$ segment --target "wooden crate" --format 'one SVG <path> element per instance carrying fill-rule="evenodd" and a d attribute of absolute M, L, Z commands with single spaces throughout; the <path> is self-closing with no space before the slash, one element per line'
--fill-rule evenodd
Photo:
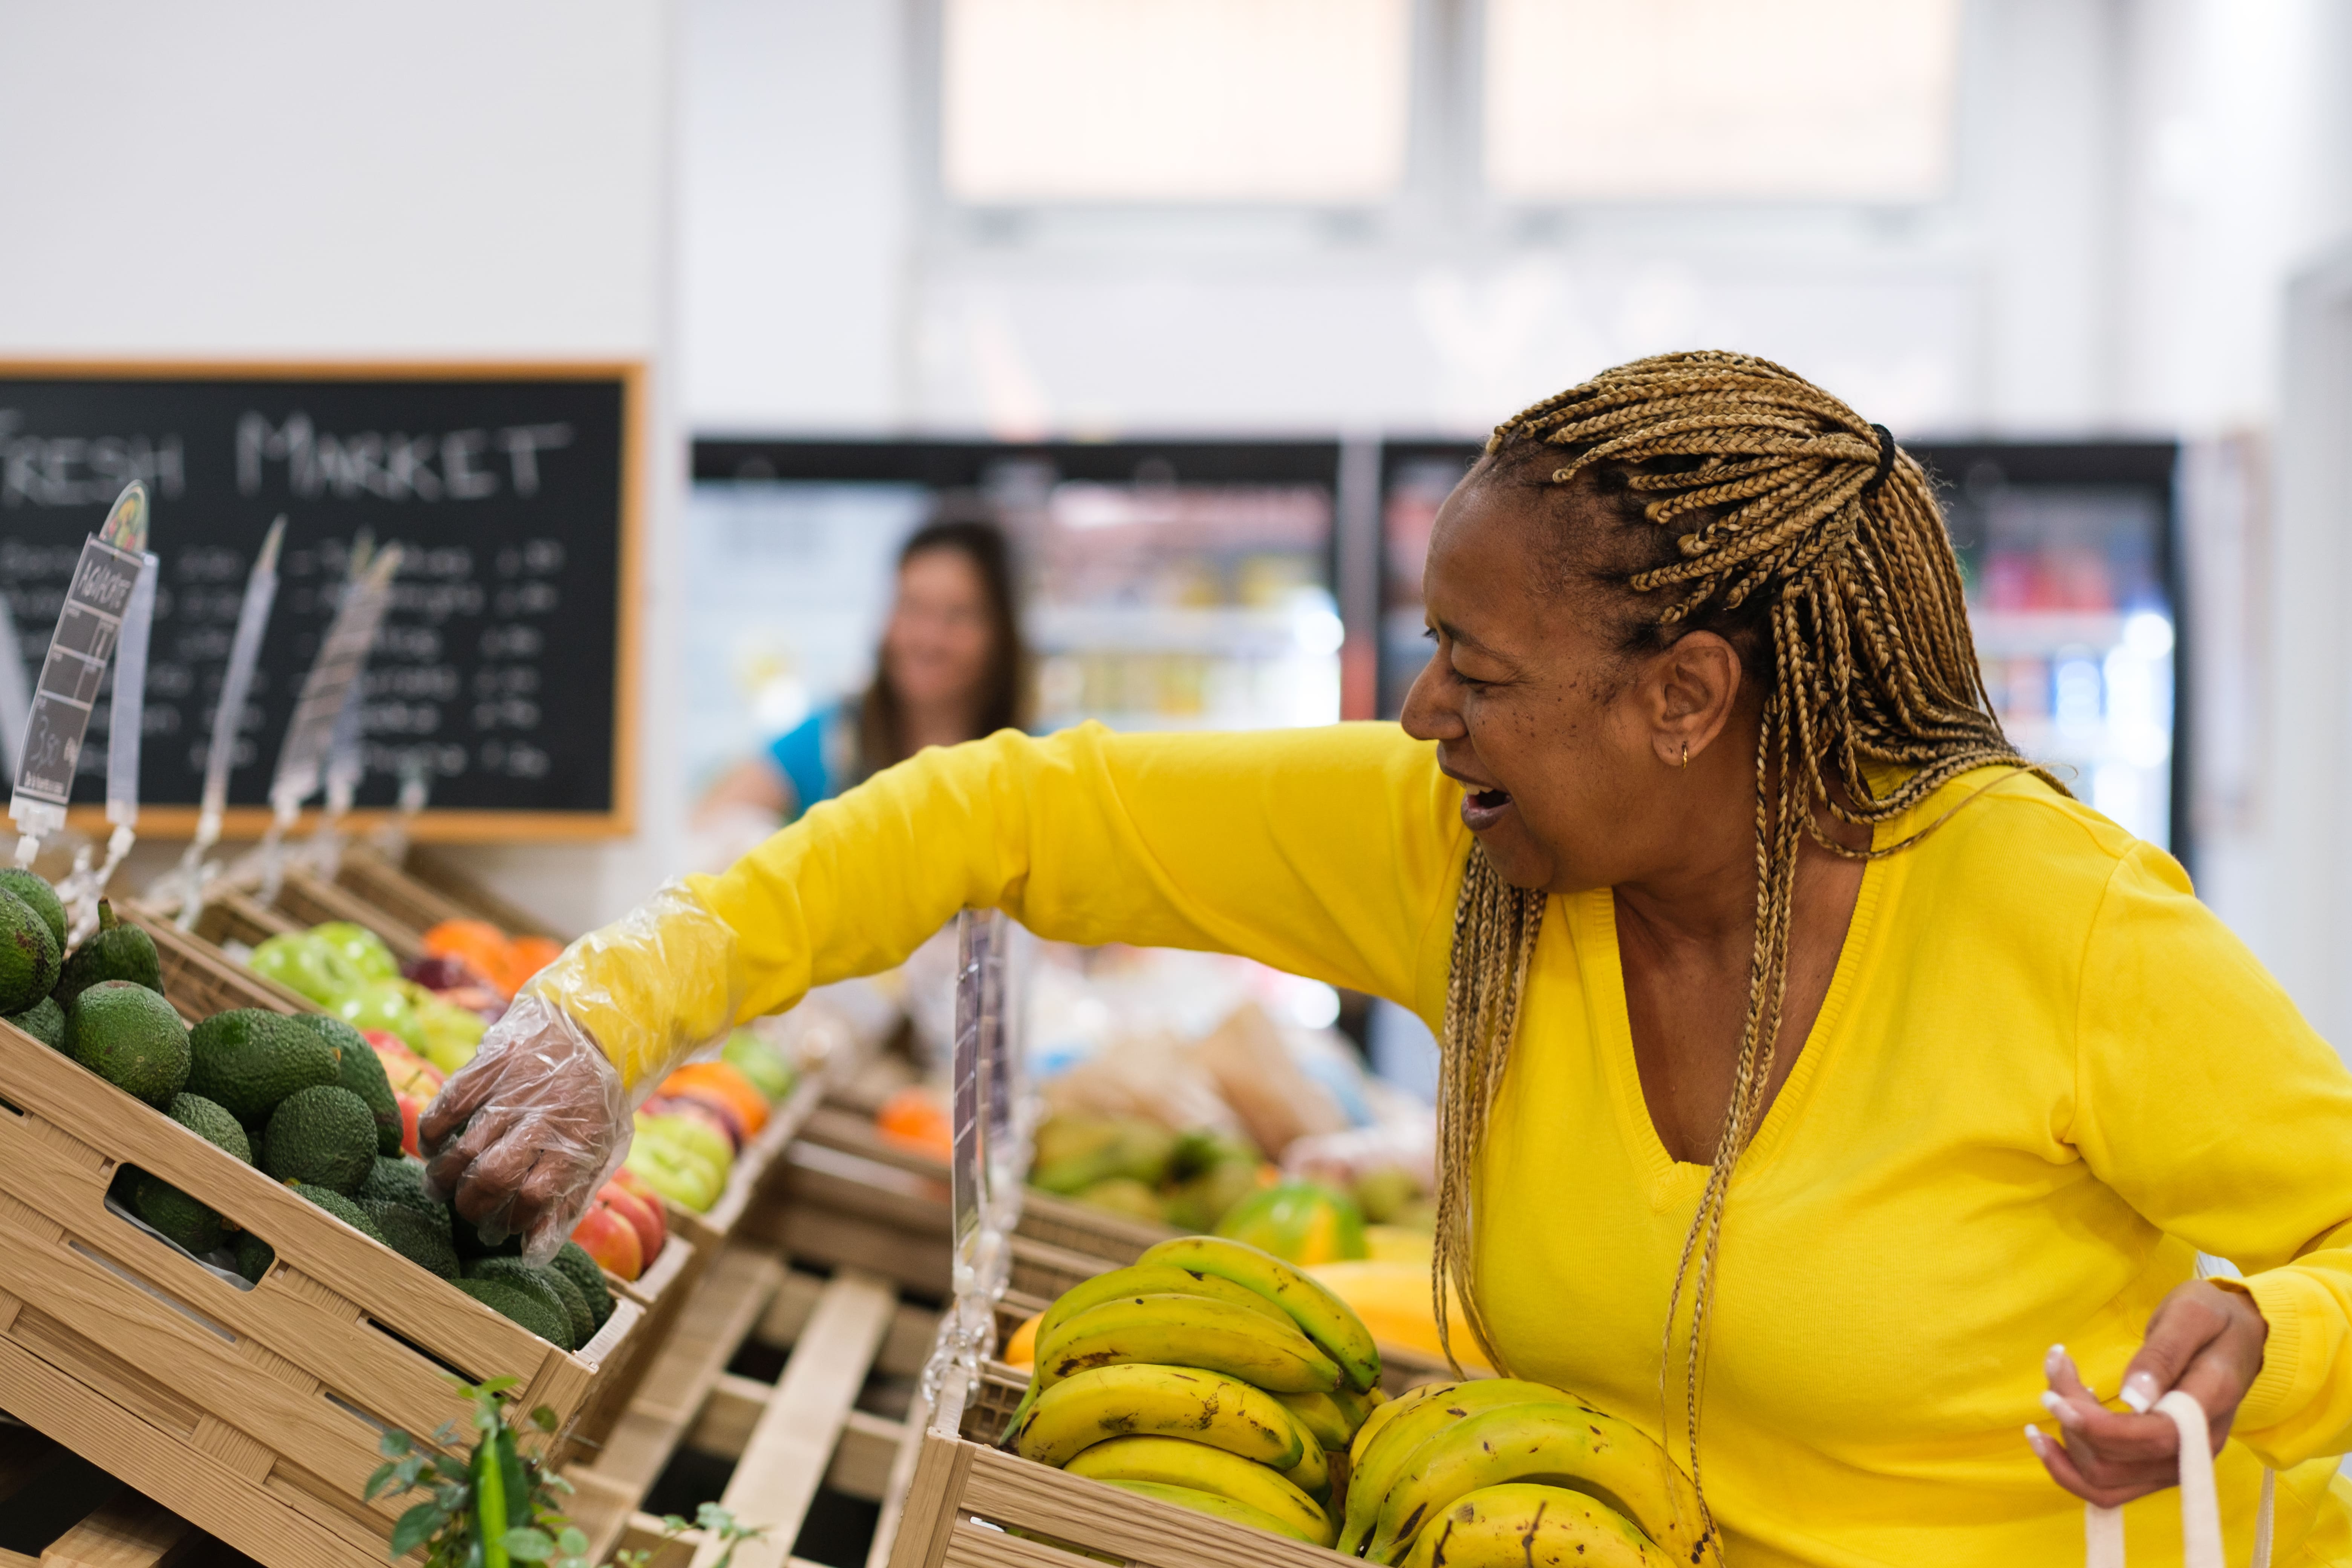
<path fill-rule="evenodd" d="M 858 1394 L 876 1373 L 908 1384 L 919 1374 L 937 1331 L 937 1314 L 902 1300 L 896 1280 L 847 1268 L 827 1276 L 790 1265 L 772 1248 L 738 1244 L 721 1253 L 658 1356 L 656 1367 L 600 1454 L 565 1472 L 575 1489 L 572 1517 L 589 1534 L 595 1556 L 617 1548 L 655 1551 L 657 1561 L 683 1566 L 706 1543 L 693 1531 L 663 1546 L 660 1522 L 642 1510 L 646 1492 L 682 1447 L 737 1461 L 719 1502 L 743 1522 L 769 1525 L 767 1540 L 738 1550 L 740 1568 L 782 1568 L 819 1486 L 880 1503 L 908 1431 L 899 1417 L 857 1407 Z M 726 1370 L 748 1343 L 788 1352 L 773 1384 Z"/>
<path fill-rule="evenodd" d="M 1025 1383 L 992 1366 L 966 1397 L 953 1386 L 923 1435 L 887 1568 L 1081 1568 L 1102 1556 L 1147 1568 L 1329 1568 L 1352 1561 L 1338 1553 L 1187 1510 L 1025 1460 L 995 1447 Z"/>
<path fill-rule="evenodd" d="M 165 1509 L 94 1468 L 37 1429 L 0 1422 L 0 1568 L 233 1568 L 250 1562 Z"/>
<path fill-rule="evenodd" d="M 348 844 L 339 858 L 334 884 L 409 930 L 420 933 L 448 921 L 481 921 L 491 917 L 405 872 L 365 843 Z M 494 919 L 490 921 L 509 936 L 531 933 Z"/>
<path fill-rule="evenodd" d="M 181 931 L 168 916 L 135 901 L 121 907 L 121 917 L 146 931 L 156 946 L 165 993 L 190 1023 L 221 1011 L 251 1007 L 288 1014 L 320 1011 L 315 1003 L 231 958 L 209 940 Z"/>
<path fill-rule="evenodd" d="M 440 853 L 421 845 L 408 849 L 399 869 L 409 880 L 449 901 L 464 917 L 487 920 L 509 936 L 538 935 L 568 944 L 578 933 L 556 930 L 517 904 L 506 900 Z"/>
<path fill-rule="evenodd" d="M 569 1354 L 502 1318 L 14 1027 L 0 1026 L 0 1405 L 193 1523 L 275 1568 L 380 1565 L 398 1503 L 359 1500 L 386 1426 L 425 1436 L 464 1413 L 447 1377 L 515 1376 L 521 1407 L 548 1405 L 567 1421 L 586 1406 L 643 1314 L 637 1302 L 623 1300 L 589 1346 Z M 244 1289 L 105 1207 L 107 1189 L 121 1165 L 132 1164 L 192 1193 L 275 1247 L 278 1261 L 257 1286 Z"/>

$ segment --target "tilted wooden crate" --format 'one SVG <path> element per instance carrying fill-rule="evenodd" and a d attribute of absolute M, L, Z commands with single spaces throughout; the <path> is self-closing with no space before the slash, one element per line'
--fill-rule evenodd
<path fill-rule="evenodd" d="M 424 1436 L 463 1413 L 448 1378 L 517 1377 L 521 1408 L 547 1405 L 566 1421 L 583 1409 L 637 1326 L 643 1308 L 625 1300 L 589 1345 L 569 1354 L 486 1308 L 28 1036 L 0 1025 L 0 1405 L 194 1523 L 274 1568 L 381 1564 L 398 1503 L 361 1501 L 382 1430 L 394 1426 Z M 108 1187 L 127 1163 L 192 1193 L 276 1248 L 277 1263 L 257 1286 L 246 1289 L 107 1207 Z"/>
<path fill-rule="evenodd" d="M 1023 1392 L 1024 1380 L 992 1365 L 967 1394 L 954 1383 L 924 1435 L 888 1561 L 888 1568 L 1080 1568 L 1106 1557 L 1147 1568 L 1328 1568 L 1354 1561 L 1329 1551 L 1202 1514 L 1024 1459 L 995 1447 Z"/>

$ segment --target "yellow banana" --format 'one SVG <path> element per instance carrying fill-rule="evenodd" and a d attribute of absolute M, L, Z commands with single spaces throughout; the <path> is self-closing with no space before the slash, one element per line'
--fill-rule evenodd
<path fill-rule="evenodd" d="M 1470 1416 L 1513 1405 L 1558 1402 L 1569 1397 L 1554 1387 L 1520 1380 L 1481 1379 L 1420 1389 L 1381 1408 L 1396 1413 L 1377 1428 L 1369 1422 L 1356 1442 L 1339 1550 L 1360 1555 L 1376 1525 L 1381 1503 L 1400 1476 L 1405 1474 L 1417 1451 L 1437 1433 Z"/>
<path fill-rule="evenodd" d="M 1139 1263 L 1171 1265 L 1223 1278 L 1256 1292 L 1282 1309 L 1341 1369 L 1349 1385 L 1366 1391 L 1378 1384 L 1381 1358 L 1370 1332 L 1350 1308 L 1326 1287 L 1271 1254 L 1239 1242 L 1214 1237 L 1191 1235 L 1159 1243 L 1142 1254 Z"/>
<path fill-rule="evenodd" d="M 1586 1494 L 1538 1484 L 1505 1484 L 1468 1493 L 1424 1527 L 1403 1568 L 1666 1568 L 1671 1560 L 1619 1512 Z"/>
<path fill-rule="evenodd" d="M 1193 1296 L 1123 1297 L 1091 1308 L 1063 1322 L 1052 1342 L 1041 1344 L 1034 1376 L 1046 1389 L 1077 1372 L 1129 1362 L 1196 1367 L 1234 1375 L 1268 1392 L 1327 1391 L 1340 1382 L 1340 1369 L 1293 1326 L 1223 1302 Z"/>
<path fill-rule="evenodd" d="M 1425 1441 L 1379 1504 L 1377 1528 L 1364 1553 L 1371 1561 L 1392 1564 L 1405 1556 L 1423 1526 L 1472 1491 L 1512 1482 L 1538 1482 L 1591 1494 L 1633 1521 L 1675 1561 L 1701 1562 L 1708 1546 L 1695 1490 L 1655 1443 L 1626 1423 L 1577 1403 L 1505 1406 L 1469 1416 Z"/>
<path fill-rule="evenodd" d="M 1287 1322 L 1287 1313 L 1255 1292 L 1221 1278 L 1168 1265 L 1142 1265 L 1111 1270 L 1075 1284 L 1050 1305 L 1039 1321 L 1034 1342 L 1041 1346 L 1049 1342 L 1062 1324 L 1077 1313 L 1120 1297 L 1150 1294 L 1184 1294 L 1202 1296 L 1246 1308 Z"/>
<path fill-rule="evenodd" d="M 1458 1384 L 1437 1383 L 1422 1384 L 1373 1406 L 1367 1415 L 1350 1444 L 1351 1468 L 1360 1468 L 1371 1446 L 1387 1425 L 1423 1401 L 1441 1393 L 1449 1393 L 1462 1385 Z"/>
<path fill-rule="evenodd" d="M 1347 1450 L 1359 1422 L 1351 1421 L 1333 1393 L 1284 1393 L 1276 1396 L 1299 1421 L 1304 1430 L 1325 1449 L 1334 1451 Z"/>
<path fill-rule="evenodd" d="M 1147 1481 L 1112 1481 L 1108 1484 L 1150 1498 L 1318 1546 L 1327 1545 L 1327 1541 L 1312 1535 L 1286 1520 L 1222 1496 L 1193 1488 Z"/>
<path fill-rule="evenodd" d="M 1214 1372 L 1181 1366 L 1119 1364 L 1078 1373 L 1042 1392 L 1023 1422 L 1012 1428 L 1003 1445 L 1027 1459 L 1059 1467 L 1090 1446 L 1118 1436 L 1139 1434 L 1183 1436 L 1285 1471 L 1298 1464 L 1304 1449 L 1295 1422 L 1273 1396 L 1239 1380 Z"/>
<path fill-rule="evenodd" d="M 1320 1501 L 1328 1502 L 1331 1491 L 1331 1479 L 1328 1456 L 1318 1441 L 1300 1425 L 1298 1428 L 1302 1442 L 1302 1457 L 1297 1464 L 1284 1471 L 1285 1479 Z"/>
<path fill-rule="evenodd" d="M 1065 1467 L 1068 1473 L 1103 1481 L 1142 1481 L 1185 1487 L 1213 1493 L 1286 1521 L 1324 1545 L 1332 1538 L 1332 1526 L 1326 1512 L 1308 1495 L 1271 1469 L 1216 1447 L 1170 1436 L 1138 1436 L 1111 1439 L 1083 1451 Z"/>
<path fill-rule="evenodd" d="M 1349 1385 L 1334 1392 L 1331 1396 L 1345 1420 L 1351 1437 L 1369 1418 L 1372 1410 L 1387 1399 L 1386 1393 L 1377 1386 L 1369 1391 L 1359 1392 Z"/>

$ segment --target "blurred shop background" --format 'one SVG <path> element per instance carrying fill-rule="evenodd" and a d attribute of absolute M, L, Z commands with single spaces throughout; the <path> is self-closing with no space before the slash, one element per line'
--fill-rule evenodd
<path fill-rule="evenodd" d="M 1307 724 L 1392 714 L 1420 660 L 1419 570 L 1433 511 L 1496 419 L 1609 363 L 1674 347 L 1732 347 L 1785 362 L 1889 426 L 1943 481 L 1990 686 L 2013 734 L 2134 833 L 2166 845 L 2334 1038 L 2352 1038 L 2352 843 L 2338 826 L 2347 723 L 2344 445 L 2352 359 L 2352 12 L 2317 0 L 519 0 L 498 6 L 0 3 L 0 144 L 14 149 L 0 250 L 0 360 L 629 359 L 648 364 L 658 433 L 645 502 L 634 833 L 593 845 L 487 845 L 468 853 L 516 900 L 579 923 L 619 911 L 693 858 L 688 808 L 714 776 L 869 679 L 898 543 L 939 518 L 993 519 L 1020 548 L 1036 723 L 1164 728 Z"/>

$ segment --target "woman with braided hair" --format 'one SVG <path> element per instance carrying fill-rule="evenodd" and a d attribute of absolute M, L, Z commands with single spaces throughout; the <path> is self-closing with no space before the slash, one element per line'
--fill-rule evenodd
<path fill-rule="evenodd" d="M 677 884 L 544 973 L 426 1117 L 432 1173 L 467 1214 L 551 1237 L 626 1124 L 608 1109 L 733 1020 L 789 1006 L 810 986 L 892 964 L 958 906 L 1002 907 L 1048 937 L 1228 951 L 1403 1002 L 1442 1030 L 1439 1307 L 1453 1342 L 1515 1374 L 1566 1387 L 1652 1430 L 1701 1483 L 1714 1556 L 1734 1564 L 2019 1564 L 2081 1560 L 2081 1499 L 2120 1504 L 2172 1485 L 2176 1429 L 2148 1405 L 2178 1388 L 2209 1412 L 2229 1538 L 2250 1539 L 2263 1465 L 2278 1468 L 2278 1560 L 2352 1564 L 2352 1521 L 2328 1458 L 2352 1447 L 2352 1076 L 2159 852 L 2089 811 L 2008 744 L 1982 690 L 1952 553 L 1926 479 L 1885 432 L 1783 368 L 1740 355 L 1689 353 L 1622 365 L 1508 420 L 1440 514 L 1423 581 L 1433 653 L 1397 725 L 1234 735 L 1011 734 L 926 753 L 815 809 L 721 876 Z M 2178 1513 L 2160 1497 L 2126 1510 L 2139 1561 L 2179 1561 Z M 2244 1279 L 2200 1279 L 2199 1252 L 2234 1261 Z"/>

